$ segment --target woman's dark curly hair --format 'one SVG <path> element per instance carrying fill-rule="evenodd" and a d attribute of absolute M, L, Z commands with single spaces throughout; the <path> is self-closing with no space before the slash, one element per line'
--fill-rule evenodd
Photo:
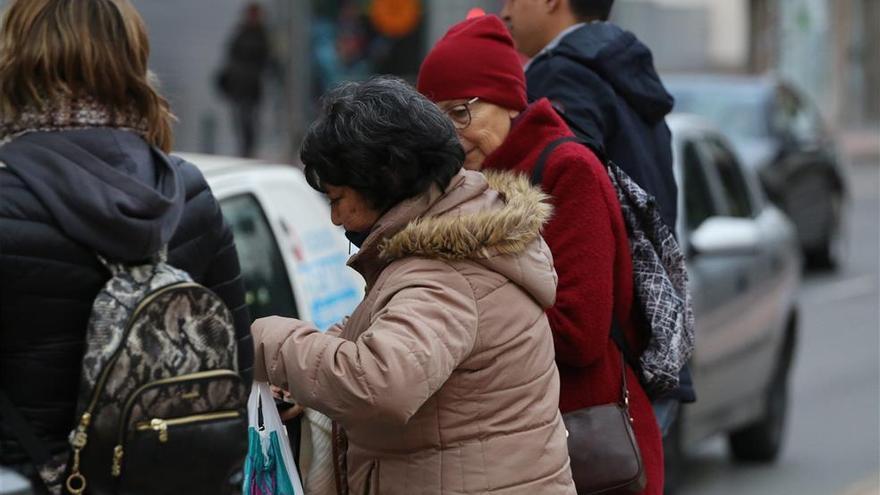
<path fill-rule="evenodd" d="M 384 76 L 361 82 L 345 83 L 328 92 L 322 99 L 322 115 L 311 125 L 303 142 L 300 154 L 308 183 L 318 191 L 325 192 L 324 184 L 350 187 L 359 192 L 378 211 L 384 212 L 401 201 L 425 193 L 433 183 L 443 190 L 462 166 L 464 154 L 451 121 L 439 108 L 401 79 Z"/>

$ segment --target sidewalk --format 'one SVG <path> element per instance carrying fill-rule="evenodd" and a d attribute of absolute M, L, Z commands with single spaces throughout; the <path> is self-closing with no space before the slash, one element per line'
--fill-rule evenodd
<path fill-rule="evenodd" d="M 860 164 L 873 162 L 875 164 L 880 164 L 880 128 L 857 128 L 855 129 L 846 129 L 842 130 L 838 133 L 839 145 L 841 153 L 846 157 L 850 164 Z"/>

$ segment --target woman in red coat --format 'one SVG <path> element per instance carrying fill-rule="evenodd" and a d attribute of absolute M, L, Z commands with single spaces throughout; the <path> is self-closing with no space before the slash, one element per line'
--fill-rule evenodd
<path fill-rule="evenodd" d="M 633 307 L 632 266 L 627 234 L 616 194 L 601 162 L 589 149 L 575 142 L 562 143 L 550 154 L 543 172 L 542 188 L 553 198 L 554 214 L 543 234 L 552 252 L 559 279 L 555 305 L 548 311 L 561 381 L 560 409 L 563 413 L 590 406 L 620 401 L 622 354 L 610 337 L 612 314 L 619 320 L 631 348 L 642 349 L 646 343 L 636 328 Z M 523 71 L 508 31 L 496 16 L 484 16 L 454 25 L 425 58 L 419 74 L 418 89 L 445 110 L 455 124 L 466 153 L 465 168 L 511 170 L 530 176 L 541 152 L 553 141 L 573 134 L 545 98 L 527 106 Z M 663 458 L 661 437 L 651 405 L 632 368 L 626 367 L 633 425 L 647 473 L 646 495 L 663 493 Z"/>

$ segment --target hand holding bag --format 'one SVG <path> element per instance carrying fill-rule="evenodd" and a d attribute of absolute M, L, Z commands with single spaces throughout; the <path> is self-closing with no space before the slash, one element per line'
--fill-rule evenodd
<path fill-rule="evenodd" d="M 572 473 L 578 495 L 587 495 L 617 493 L 638 493 L 645 489 L 646 477 L 639 448 L 631 425 L 632 419 L 629 413 L 629 396 L 626 383 L 625 361 L 621 360 L 623 371 L 621 402 L 588 407 L 564 414 L 563 418 L 568 434 L 568 446 Z"/>
<path fill-rule="evenodd" d="M 286 429 L 281 420 L 268 384 L 264 382 L 254 382 L 248 403 L 249 426 L 248 431 L 248 454 L 245 462 L 243 495 L 300 495 L 304 493 L 296 465 L 294 461 Z"/>

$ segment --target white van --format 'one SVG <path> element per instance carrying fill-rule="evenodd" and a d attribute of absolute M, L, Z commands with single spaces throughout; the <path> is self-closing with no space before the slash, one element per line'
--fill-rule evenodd
<path fill-rule="evenodd" d="M 204 174 L 233 232 L 241 266 L 241 271 L 252 319 L 273 315 L 293 317 L 314 323 L 322 331 L 351 313 L 363 297 L 363 281 L 357 273 L 345 264 L 353 249 L 341 230 L 331 223 L 329 206 L 325 198 L 309 186 L 300 170 L 292 166 L 271 164 L 247 159 L 194 154 L 180 154 L 182 158 L 195 164 Z"/>

